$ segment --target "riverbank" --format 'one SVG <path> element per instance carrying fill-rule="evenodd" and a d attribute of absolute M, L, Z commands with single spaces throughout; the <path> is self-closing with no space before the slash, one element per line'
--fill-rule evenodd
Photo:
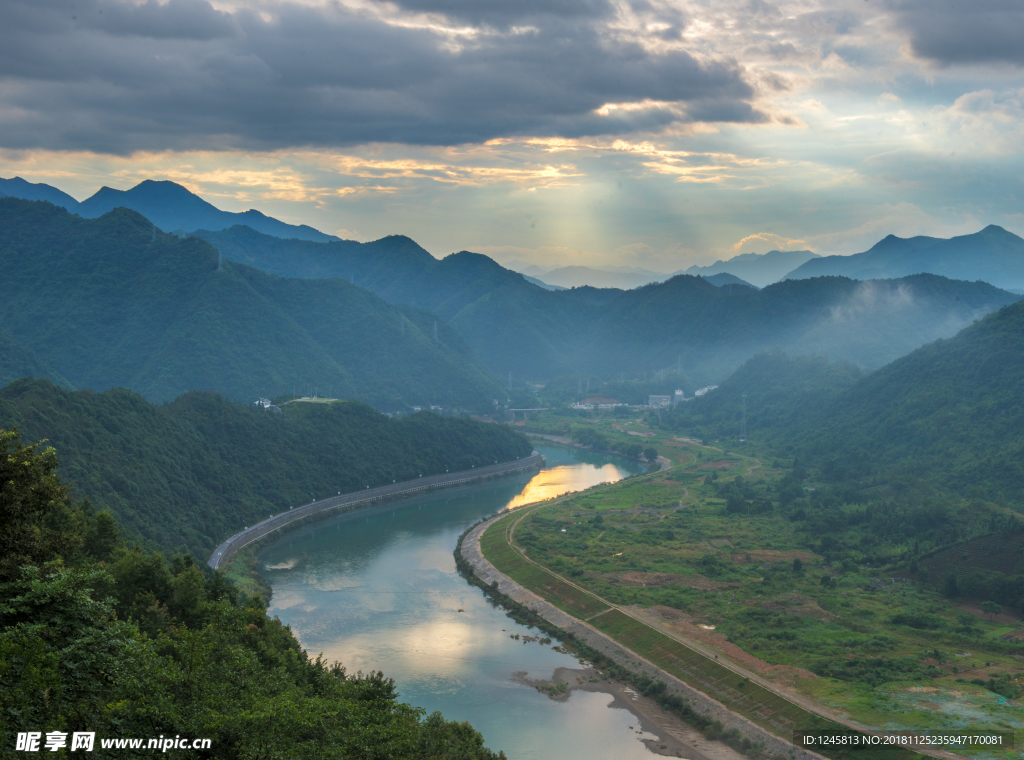
<path fill-rule="evenodd" d="M 468 532 L 458 548 L 462 559 L 482 584 L 507 597 L 553 626 L 569 638 L 577 640 L 622 668 L 638 676 L 663 682 L 668 692 L 686 700 L 691 711 L 703 719 L 717 722 L 727 729 L 733 729 L 753 743 L 761 746 L 763 754 L 790 758 L 794 760 L 824 760 L 822 756 L 799 748 L 728 709 L 724 705 L 650 662 L 584 621 L 573 617 L 517 583 L 499 571 L 484 557 L 480 542 L 482 535 L 491 525 L 508 516 L 503 513 L 481 523 Z M 662 711 L 669 718 L 677 722 L 680 729 L 694 730 L 681 719 Z"/>
<path fill-rule="evenodd" d="M 555 669 L 550 679 L 531 679 L 524 671 L 513 673 L 512 680 L 548 693 L 550 698 L 557 701 L 567 701 L 575 691 L 609 694 L 614 698 L 608 709 L 624 709 L 635 716 L 638 738 L 652 753 L 668 757 L 684 757 L 688 760 L 746 760 L 746 756 L 720 742 L 709 740 L 698 730 L 666 712 L 657 702 L 641 694 L 624 681 L 610 678 L 595 668 L 562 668 Z M 644 733 L 657 738 L 644 737 Z"/>
<path fill-rule="evenodd" d="M 254 548 L 258 543 L 287 527 L 291 527 L 339 513 L 349 511 L 392 499 L 401 498 L 436 489 L 455 487 L 493 478 L 542 467 L 545 457 L 535 450 L 530 456 L 520 460 L 451 473 L 447 473 L 343 495 L 309 503 L 264 520 L 233 535 L 217 547 L 211 555 L 207 563 L 213 569 L 223 569 L 238 552 L 247 547 Z"/>
<path fill-rule="evenodd" d="M 567 447 L 590 451 L 597 453 L 611 453 L 617 456 L 625 456 L 619 452 L 600 452 L 589 446 L 581 444 L 568 437 L 548 434 L 544 434 L 526 431 L 524 435 L 531 439 L 537 439 Z M 649 469 L 649 471 L 659 471 L 668 469 L 674 465 L 670 460 L 662 456 L 658 456 L 656 461 L 658 466 L 657 470 Z M 635 459 L 631 457 L 624 457 L 628 459 L 633 459 L 646 467 L 650 468 L 650 463 L 643 459 Z"/>

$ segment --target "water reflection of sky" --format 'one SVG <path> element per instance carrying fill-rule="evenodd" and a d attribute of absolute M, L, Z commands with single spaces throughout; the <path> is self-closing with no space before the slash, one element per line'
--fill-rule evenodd
<path fill-rule="evenodd" d="M 568 760 L 613 757 L 625 760 L 648 760 L 652 757 L 635 732 L 636 719 L 627 710 L 609 709 L 610 695 L 578 693 L 562 704 L 510 679 L 514 671 L 526 671 L 534 678 L 548 678 L 558 666 L 578 667 L 576 660 L 547 646 L 514 640 L 512 634 L 538 633 L 514 623 L 457 574 L 452 554 L 458 535 L 482 517 L 499 510 L 626 476 L 632 463 L 565 449 L 543 448 L 549 467 L 537 474 L 505 478 L 455 490 L 442 491 L 298 527 L 261 552 L 260 559 L 274 591 L 269 611 L 291 627 L 308 653 L 340 661 L 351 671 L 382 670 L 396 681 L 402 699 L 429 711 L 440 710 L 450 719 L 470 721 L 484 736 L 488 747 L 504 750 L 510 759 L 559 757 Z"/>
<path fill-rule="evenodd" d="M 600 466 L 585 463 L 581 464 L 556 466 L 539 472 L 507 505 L 508 510 L 528 504 L 557 497 L 568 492 L 584 490 L 598 484 L 615 482 L 624 478 L 630 474 L 614 464 L 608 463 Z"/>

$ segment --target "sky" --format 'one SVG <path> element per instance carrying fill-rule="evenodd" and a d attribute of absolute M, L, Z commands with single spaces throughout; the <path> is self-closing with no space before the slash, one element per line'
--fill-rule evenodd
<path fill-rule="evenodd" d="M 439 257 L 462 249 L 485 253 L 504 263 L 638 267 L 667 272 L 744 253 L 808 249 L 824 255 L 862 252 L 887 234 L 950 237 L 997 224 L 1024 236 L 1024 44 L 1024 5 L 1017 0 L 749 0 L 245 0 L 0 0 L 0 176 L 52 184 L 82 200 L 104 185 L 126 190 L 144 179 L 173 179 L 229 212 L 252 209 L 357 241 L 405 233 Z"/>

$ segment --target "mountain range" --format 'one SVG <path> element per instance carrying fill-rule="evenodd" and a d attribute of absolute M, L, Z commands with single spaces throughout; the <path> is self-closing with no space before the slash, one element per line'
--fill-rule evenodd
<path fill-rule="evenodd" d="M 175 182 L 146 180 L 126 191 L 103 187 L 85 201 L 79 202 L 69 195 L 49 185 L 29 183 L 18 176 L 11 179 L 0 178 L 0 197 L 7 196 L 31 200 L 46 200 L 85 218 L 96 218 L 118 207 L 136 210 L 164 232 L 191 232 L 198 229 L 219 230 L 238 224 L 243 224 L 261 232 L 279 237 L 321 241 L 339 240 L 334 236 L 325 234 L 307 225 L 290 225 L 254 210 L 238 213 L 222 211 Z"/>
<path fill-rule="evenodd" d="M 485 370 L 459 335 L 433 315 L 411 306 L 397 307 L 343 280 L 284 279 L 231 261 L 221 261 L 217 250 L 199 237 L 183 238 L 160 232 L 140 213 L 120 208 L 95 219 L 84 219 L 48 203 L 0 197 L 0 315 L 6 334 L 28 353 L 18 360 L 31 374 L 66 380 L 75 387 L 95 389 L 127 387 L 155 401 L 168 401 L 188 391 L 211 389 L 242 400 L 319 390 L 321 395 L 360 399 L 384 409 L 401 409 L 410 405 L 489 406 L 502 390 L 495 377 Z"/>
<path fill-rule="evenodd" d="M 126 386 L 161 400 L 192 388 L 216 387 L 236 398 L 303 388 L 310 381 L 344 389 L 359 398 L 385 404 L 453 403 L 453 399 L 498 397 L 492 373 L 521 380 L 545 381 L 563 375 L 648 377 L 671 368 L 698 383 L 718 382 L 756 352 L 775 346 L 797 353 L 815 352 L 872 370 L 934 339 L 951 336 L 970 322 L 1018 298 L 989 285 L 926 275 L 860 282 L 843 276 L 785 280 L 758 291 L 741 281 L 715 288 L 736 273 L 681 275 L 630 290 L 584 287 L 552 291 L 480 254 L 463 251 L 438 260 L 408 237 L 392 236 L 368 243 L 339 240 L 318 241 L 277 237 L 237 224 L 221 230 L 198 230 L 180 249 L 209 262 L 214 254 L 198 237 L 212 244 L 224 257 L 223 275 L 177 301 L 155 288 L 151 303 L 136 299 L 139 312 L 173 310 L 173 327 L 158 330 L 166 346 L 144 331 L 131 343 L 111 341 L 100 350 L 118 356 L 98 370 L 85 370 L 94 346 L 84 337 L 66 350 L 46 337 L 45 324 L 60 332 L 53 321 L 81 292 L 88 280 L 66 282 L 67 293 L 51 290 L 49 300 L 37 296 L 45 281 L 16 276 L 5 284 L 12 314 L 5 328 L 50 374 L 78 387 Z M 436 320 L 443 355 L 419 383 L 409 357 L 394 358 L 390 325 L 405 328 L 396 305 L 429 345 Z M 37 239 L 31 259 L 13 265 L 35 271 L 48 265 L 58 283 L 83 262 L 70 260 L 50 231 L 10 230 L 3 233 Z M 735 257 L 763 278 L 810 252 L 776 252 Z M 140 261 L 152 256 L 145 247 L 172 245 L 149 224 L 150 241 L 144 241 L 146 221 L 136 213 L 126 225 Z M 119 197 L 189 199 L 210 206 L 173 183 L 148 182 Z M 228 382 L 207 346 L 211 340 L 221 351 L 248 357 Z M 440 367 L 463 365 L 455 374 L 457 393 L 438 393 Z M 114 301 L 140 289 L 101 279 Z M 127 211 L 119 210 L 105 223 L 103 235 L 116 235 Z M 47 194 L 46 187 L 10 180 L 5 188 Z M 282 324 L 258 336 L 243 333 L 246 319 L 255 325 Z M 83 324 L 99 320 L 82 301 Z M 389 337 L 368 349 L 373 329 Z M 107 241 L 97 262 L 121 247 Z M 1021 239 L 1000 230 L 1007 248 Z M 344 338 L 322 324 L 345 325 Z M 102 191 L 95 196 L 109 205 L 115 196 Z M 372 317 L 363 318 L 355 303 L 364 303 Z M 109 325 L 99 325 L 91 333 L 103 336 Z M 989 228 L 981 238 L 990 239 L 997 228 Z"/>
<path fill-rule="evenodd" d="M 984 283 L 958 282 L 930 275 L 867 283 L 833 277 L 775 283 L 759 291 L 737 283 L 718 287 L 702 277 L 683 275 L 628 291 L 583 287 L 553 292 L 539 288 L 485 256 L 464 251 L 437 260 L 407 237 L 394 236 L 370 243 L 285 241 L 239 227 L 217 232 L 197 232 L 230 259 L 286 277 L 343 277 L 393 303 L 408 303 L 433 312 L 450 323 L 493 371 L 520 379 L 545 380 L 564 374 L 588 373 L 608 377 L 624 373 L 634 376 L 673 367 L 700 382 L 717 382 L 758 351 L 775 346 L 850 360 L 865 368 L 875 368 L 931 340 L 952 335 L 974 319 L 1019 298 Z"/>
<path fill-rule="evenodd" d="M 999 226 L 991 225 L 976 233 L 945 239 L 922 236 L 905 239 L 890 234 L 867 251 L 853 255 L 820 257 L 807 261 L 786 275 L 786 279 L 803 279 L 822 276 L 844 276 L 860 280 L 894 278 L 925 272 L 943 275 L 952 279 L 985 281 L 1002 288 L 1024 293 L 1024 240 Z"/>
<path fill-rule="evenodd" d="M 741 254 L 727 260 L 720 260 L 709 266 L 692 266 L 678 273 L 707 276 L 723 273 L 731 274 L 757 287 L 763 287 L 783 279 L 788 273 L 808 261 L 818 258 L 818 254 L 806 250 L 788 251 L 772 250 L 765 254 L 749 253 Z"/>
<path fill-rule="evenodd" d="M 519 261 L 508 261 L 505 267 L 522 273 L 528 280 L 553 289 L 589 286 L 599 288 L 611 288 L 627 290 L 658 282 L 663 282 L 678 274 L 687 274 L 703 276 L 715 285 L 730 282 L 761 287 L 781 279 L 787 273 L 807 259 L 816 255 L 806 251 L 790 252 L 773 251 L 766 254 L 742 254 L 727 261 L 719 261 L 709 266 L 694 266 L 671 273 L 657 272 L 640 268 L 619 266 L 595 267 L 578 265 L 546 269 Z"/>

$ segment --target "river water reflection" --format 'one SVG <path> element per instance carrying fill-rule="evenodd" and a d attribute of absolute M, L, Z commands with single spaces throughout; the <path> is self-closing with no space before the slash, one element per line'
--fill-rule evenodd
<path fill-rule="evenodd" d="M 350 672 L 380 670 L 395 679 L 402 699 L 430 711 L 439 710 L 449 719 L 470 721 L 484 735 L 487 746 L 514 759 L 652 758 L 652 754 L 640 743 L 634 716 L 623 709 L 609 709 L 611 695 L 576 691 L 567 702 L 558 702 L 510 679 L 513 672 L 526 670 L 533 678 L 550 678 L 554 668 L 579 666 L 575 659 L 544 645 L 513 640 L 512 634 L 538 633 L 514 623 L 457 574 L 452 554 L 458 536 L 473 523 L 503 507 L 513 507 L 628 476 L 641 469 L 635 462 L 562 448 L 538 447 L 548 460 L 541 473 L 513 476 L 459 489 L 439 491 L 302 526 L 286 534 L 260 552 L 263 573 L 274 590 L 269 612 L 291 626 L 307 652 L 342 662 Z"/>

